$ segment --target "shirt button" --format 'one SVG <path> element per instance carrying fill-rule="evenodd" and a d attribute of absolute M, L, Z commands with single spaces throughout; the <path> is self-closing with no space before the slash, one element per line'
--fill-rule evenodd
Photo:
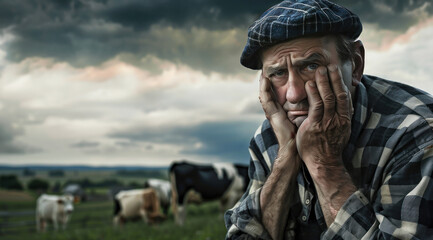
<path fill-rule="evenodd" d="M 306 199 L 305 204 L 308 205 L 310 204 L 310 200 L 308 199 Z"/>
<path fill-rule="evenodd" d="M 301 219 L 303 219 L 301 220 L 305 222 L 307 219 L 308 218 L 304 215 L 304 217 L 303 215 Z"/>

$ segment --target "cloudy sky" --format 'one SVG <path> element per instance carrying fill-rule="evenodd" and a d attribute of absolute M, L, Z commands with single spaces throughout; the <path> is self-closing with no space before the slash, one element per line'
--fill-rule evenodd
<path fill-rule="evenodd" d="M 243 68 L 238 60 L 245 43 L 247 28 L 263 11 L 279 1 L 243 0 L 186 0 L 182 1 L 118 0 L 0 0 L 0 164 L 79 164 L 102 165 L 168 165 L 172 160 L 186 159 L 205 162 L 220 161 L 248 163 L 248 143 L 257 127 L 264 119 L 258 100 L 257 72 Z M 364 31 L 360 37 L 367 49 L 365 72 L 413 85 L 433 94 L 433 81 L 430 72 L 433 66 L 433 4 L 431 0 L 366 0 L 362 1 L 336 0 L 360 16 L 364 24 Z"/>

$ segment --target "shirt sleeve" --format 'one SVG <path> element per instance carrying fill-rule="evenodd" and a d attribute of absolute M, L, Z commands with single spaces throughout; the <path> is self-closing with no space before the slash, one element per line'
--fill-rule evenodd
<path fill-rule="evenodd" d="M 249 172 L 250 182 L 246 191 L 242 197 L 234 207 L 226 212 L 224 217 L 226 226 L 228 230 L 226 237 L 226 240 L 239 239 L 272 239 L 261 222 L 260 199 L 260 193 L 263 185 L 269 173 L 270 166 L 268 166 L 261 152 L 253 139 L 251 142 L 249 151 L 250 153 L 250 161 Z"/>
<path fill-rule="evenodd" d="M 335 220 L 322 236 L 322 239 L 431 239 L 433 235 L 433 183 L 431 179 L 433 172 L 433 144 L 431 138 L 427 143 L 423 143 L 421 147 L 419 145 L 416 152 L 413 147 L 404 149 L 398 148 L 396 154 L 381 168 L 384 173 L 380 178 L 382 181 L 377 189 L 369 189 L 369 192 L 360 190 L 351 195 L 342 207 L 338 213 Z"/>

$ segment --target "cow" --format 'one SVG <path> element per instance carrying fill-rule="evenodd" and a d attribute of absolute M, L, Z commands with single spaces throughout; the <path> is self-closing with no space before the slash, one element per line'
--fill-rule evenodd
<path fill-rule="evenodd" d="M 113 222 L 114 226 L 118 226 L 122 224 L 128 220 L 141 219 L 147 224 L 151 224 L 156 223 L 164 219 L 165 217 L 160 211 L 160 205 L 159 201 L 158 196 L 155 190 L 151 188 L 145 189 L 135 189 L 131 190 L 121 191 L 115 196 L 114 203 L 114 215 Z"/>
<path fill-rule="evenodd" d="M 174 214 L 176 224 L 183 225 L 186 217 L 186 204 L 193 201 L 191 197 L 194 196 L 195 202 L 204 201 L 219 200 L 222 212 L 233 206 L 240 198 L 245 191 L 249 183 L 248 170 L 248 166 L 246 166 L 230 163 L 216 163 L 208 165 L 191 163 L 186 161 L 181 162 L 174 162 L 171 166 L 169 171 L 172 188 L 172 210 Z"/>
<path fill-rule="evenodd" d="M 151 178 L 146 180 L 144 186 L 146 188 L 150 187 L 156 190 L 157 193 L 160 200 L 160 205 L 162 209 L 164 214 L 166 215 L 168 214 L 168 210 L 171 203 L 171 185 L 169 181 L 160 179 Z"/>
<path fill-rule="evenodd" d="M 68 222 L 71 214 L 74 208 L 73 205 L 74 197 L 71 195 L 51 195 L 43 194 L 37 199 L 36 214 L 36 225 L 37 231 L 45 231 L 47 226 L 47 222 L 52 222 L 55 230 L 58 230 L 58 224 L 61 223 L 64 231 Z"/>

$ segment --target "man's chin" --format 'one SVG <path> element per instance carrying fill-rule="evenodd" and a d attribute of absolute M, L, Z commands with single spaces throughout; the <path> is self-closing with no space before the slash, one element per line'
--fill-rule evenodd
<path fill-rule="evenodd" d="M 299 129 L 299 128 L 303 122 L 304 122 L 307 117 L 307 115 L 303 116 L 299 116 L 297 117 L 292 121 L 298 129 Z"/>

